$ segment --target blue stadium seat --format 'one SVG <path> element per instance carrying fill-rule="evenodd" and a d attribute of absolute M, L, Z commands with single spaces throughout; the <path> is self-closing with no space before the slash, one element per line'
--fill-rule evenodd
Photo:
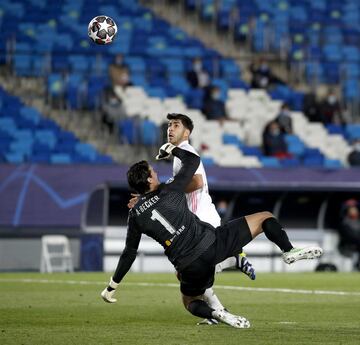
<path fill-rule="evenodd" d="M 30 54 L 25 55 L 15 54 L 14 59 L 14 67 L 16 75 L 21 76 L 30 76 L 32 71 L 32 58 Z"/>
<path fill-rule="evenodd" d="M 153 121 L 146 119 L 141 122 L 140 127 L 140 134 L 141 142 L 143 145 L 150 146 L 155 146 L 159 145 L 160 137 L 159 128 Z"/>
<path fill-rule="evenodd" d="M 318 167 L 318 168 L 322 167 L 324 162 L 324 158 L 321 156 L 315 156 L 311 157 L 307 157 L 303 159 L 303 162 L 304 166 L 309 167 Z"/>
<path fill-rule="evenodd" d="M 14 164 L 20 164 L 24 162 L 25 160 L 24 154 L 19 152 L 14 152 L 16 153 L 7 153 L 4 155 L 5 159 L 6 162 Z"/>
<path fill-rule="evenodd" d="M 222 140 L 224 144 L 230 144 L 237 145 L 241 144 L 241 140 L 235 135 L 229 134 L 223 134 Z"/>
<path fill-rule="evenodd" d="M 246 146 L 245 145 L 241 147 L 241 149 L 244 155 L 255 156 L 260 158 L 264 155 L 263 154 L 260 148 L 256 147 L 248 146 Z"/>
<path fill-rule="evenodd" d="M 62 153 L 58 153 L 60 154 L 52 154 L 50 157 L 50 162 L 53 164 L 68 164 L 72 162 L 71 156 L 68 154 Z"/>
<path fill-rule="evenodd" d="M 201 160 L 204 166 L 212 166 L 216 165 L 214 159 L 212 157 L 202 156 Z"/>
<path fill-rule="evenodd" d="M 119 129 L 118 131 L 120 136 L 120 141 L 124 141 L 123 140 L 127 143 L 132 145 L 140 143 L 139 142 L 139 128 L 136 119 L 130 118 L 119 121 L 118 125 Z"/>
<path fill-rule="evenodd" d="M 97 155 L 96 149 L 91 145 L 86 143 L 82 143 L 80 142 L 75 144 L 75 152 L 87 158 L 91 161 L 93 161 L 96 159 Z"/>
<path fill-rule="evenodd" d="M 278 168 L 282 167 L 279 161 L 276 157 L 260 157 L 260 161 L 263 167 Z"/>
<path fill-rule="evenodd" d="M 291 158 L 284 158 L 280 160 L 280 163 L 282 167 L 287 168 L 295 168 L 300 166 L 301 164 L 301 160 L 300 162 L 299 158 L 293 157 Z"/>
<path fill-rule="evenodd" d="M 351 141 L 355 139 L 360 139 L 360 125 L 358 124 L 347 124 L 345 127 L 345 133 L 347 138 Z"/>
<path fill-rule="evenodd" d="M 325 168 L 332 169 L 338 169 L 343 168 L 343 167 L 342 163 L 338 160 L 334 159 L 324 159 L 323 165 Z"/>

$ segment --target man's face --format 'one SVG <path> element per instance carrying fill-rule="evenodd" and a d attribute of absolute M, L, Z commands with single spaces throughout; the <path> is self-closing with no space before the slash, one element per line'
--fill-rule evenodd
<path fill-rule="evenodd" d="M 170 120 L 168 123 L 168 127 L 167 134 L 168 142 L 176 146 L 180 144 L 183 141 L 188 140 L 189 134 L 189 130 L 185 128 L 181 121 L 182 120 L 178 120 L 174 119 L 175 120 Z"/>
<path fill-rule="evenodd" d="M 150 191 L 152 191 L 156 189 L 160 183 L 158 179 L 158 176 L 156 172 L 153 168 L 152 166 L 149 167 L 150 171 L 150 178 L 149 176 L 148 180 L 150 184 Z"/>

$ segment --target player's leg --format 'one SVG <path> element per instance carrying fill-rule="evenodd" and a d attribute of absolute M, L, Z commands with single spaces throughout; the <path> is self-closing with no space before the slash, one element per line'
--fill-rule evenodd
<path fill-rule="evenodd" d="M 214 292 L 212 288 L 214 281 L 214 274 L 215 270 L 214 266 L 215 250 L 215 246 L 212 246 L 188 267 L 177 274 L 177 276 L 180 281 L 180 287 L 181 291 L 184 296 L 201 296 L 201 298 L 212 310 L 224 309 L 224 307 Z M 219 323 L 211 317 L 204 317 L 206 318 L 197 324 L 212 325 Z M 187 307 L 184 302 L 185 307 Z"/>
<path fill-rule="evenodd" d="M 216 309 L 225 309 L 225 308 L 220 301 L 216 295 L 212 287 L 207 289 L 206 288 L 204 295 L 204 300 L 208 303 L 211 308 Z"/>
<path fill-rule="evenodd" d="M 240 316 L 234 315 L 225 310 L 215 310 L 208 305 L 203 299 L 204 297 L 203 295 L 195 296 L 189 296 L 182 294 L 183 303 L 186 309 L 192 314 L 199 317 L 207 319 L 216 319 L 216 320 L 229 325 L 236 328 L 249 328 L 250 324 L 248 320 Z"/>
<path fill-rule="evenodd" d="M 230 257 L 221 262 L 216 265 L 215 272 L 219 273 L 228 268 L 234 268 L 247 275 L 251 280 L 255 280 L 256 276 L 255 270 L 244 252 L 241 252 L 240 254 Z"/>
<path fill-rule="evenodd" d="M 182 300 L 185 308 L 192 314 L 196 316 L 201 318 L 210 319 L 213 317 L 211 313 L 215 310 L 209 306 L 204 300 L 204 297 L 202 293 L 202 295 L 194 296 L 189 296 L 182 294 Z"/>
<path fill-rule="evenodd" d="M 279 222 L 273 216 L 270 212 L 260 212 L 251 215 L 245 216 L 252 238 L 254 238 L 263 231 L 267 238 L 278 246 L 282 250 L 283 254 L 283 259 L 286 263 L 290 264 L 296 261 L 303 259 L 312 259 L 320 257 L 324 251 L 320 247 L 312 246 L 314 247 L 298 248 L 294 248 L 291 243 L 285 231 Z"/>
<path fill-rule="evenodd" d="M 225 309 L 225 308 L 220 301 L 214 291 L 212 287 L 208 288 L 208 290 L 207 288 L 202 296 L 202 298 L 213 310 L 220 309 Z M 201 321 L 197 324 L 200 325 L 214 325 L 218 324 L 218 320 L 211 318 L 203 318 L 205 319 Z M 181 281 L 180 279 L 181 275 L 177 272 L 176 271 L 176 275 L 179 281 Z M 184 301 L 183 300 L 186 309 L 187 308 Z"/>

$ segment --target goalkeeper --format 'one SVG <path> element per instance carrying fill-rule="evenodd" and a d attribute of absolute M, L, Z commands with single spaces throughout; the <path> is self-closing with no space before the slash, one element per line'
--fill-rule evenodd
<path fill-rule="evenodd" d="M 318 247 L 311 247 L 300 249 L 293 248 L 284 230 L 270 212 L 261 212 L 236 219 L 216 228 L 202 221 L 188 209 L 186 200 L 185 191 L 200 162 L 200 158 L 194 154 L 167 143 L 160 148 L 159 159 L 174 155 L 182 161 L 182 167 L 171 183 L 161 185 L 154 169 L 145 161 L 138 162 L 131 167 L 127 174 L 128 182 L 131 188 L 141 195 L 135 206 L 129 211 L 127 236 L 125 248 L 120 258 L 115 272 L 108 285 L 101 294 L 105 301 L 111 303 L 116 302 L 114 295 L 117 287 L 130 268 L 135 259 L 142 232 L 155 240 L 163 246 L 165 254 L 179 273 L 180 285 L 183 303 L 186 309 L 195 316 L 208 319 L 212 318 L 237 328 L 246 328 L 251 327 L 249 321 L 243 317 L 234 315 L 222 309 L 213 309 L 204 300 L 203 295 L 206 289 L 213 285 L 216 264 L 240 252 L 244 246 L 262 232 L 283 251 L 283 260 L 289 264 L 301 259 L 313 259 L 321 256 L 323 250 Z"/>
<path fill-rule="evenodd" d="M 185 190 L 188 208 L 204 222 L 211 224 L 215 228 L 221 225 L 221 219 L 209 193 L 206 173 L 203 165 L 200 159 L 199 165 L 191 179 Z M 189 139 L 194 127 L 192 120 L 187 115 L 176 113 L 172 113 L 167 115 L 168 124 L 167 137 L 169 143 L 198 155 L 193 146 L 189 144 Z M 255 271 L 248 259 L 243 255 L 237 254 L 216 265 L 216 273 L 220 272 L 225 269 L 231 267 L 235 267 L 247 275 L 250 279 L 255 280 Z M 214 309 L 225 309 L 212 288 L 208 288 L 204 294 L 204 300 Z M 180 170 L 182 165 L 181 160 L 174 156 L 173 163 L 173 176 L 176 176 Z M 215 325 L 218 323 L 216 319 L 204 319 L 197 324 L 200 325 Z M 138 200 L 136 195 L 132 195 L 135 197 L 128 204 L 129 208 L 132 208 Z"/>

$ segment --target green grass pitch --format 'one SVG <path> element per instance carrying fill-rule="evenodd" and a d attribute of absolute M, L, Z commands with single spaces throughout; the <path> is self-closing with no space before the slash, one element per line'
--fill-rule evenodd
<path fill-rule="evenodd" d="M 105 304 L 100 297 L 100 293 L 106 285 L 110 275 L 102 273 L 49 274 L 25 273 L 0 273 L 0 345 L 15 344 L 75 344 L 184 345 L 197 344 L 202 345 L 263 344 L 272 345 L 285 344 L 289 345 L 304 344 L 360 344 L 360 274 L 316 273 L 259 274 L 254 282 L 249 280 L 246 276 L 232 271 L 217 275 L 215 291 L 225 305 L 234 313 L 247 317 L 251 323 L 251 329 L 236 329 L 223 324 L 216 326 L 196 326 L 197 318 L 186 312 L 181 303 L 177 280 L 173 274 L 128 274 L 117 291 L 118 302 L 114 304 Z"/>

